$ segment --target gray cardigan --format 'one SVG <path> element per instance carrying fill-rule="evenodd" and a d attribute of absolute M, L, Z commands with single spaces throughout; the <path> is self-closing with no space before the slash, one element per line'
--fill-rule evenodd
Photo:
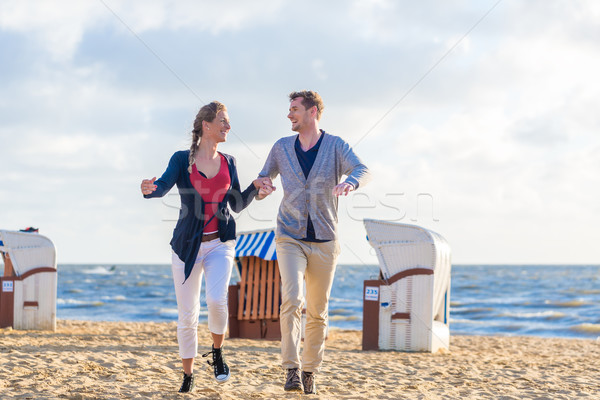
<path fill-rule="evenodd" d="M 308 214 L 314 226 L 316 238 L 322 240 L 337 240 L 337 222 L 338 198 L 332 195 L 332 190 L 340 181 L 342 175 L 347 175 L 345 182 L 350 183 L 356 188 L 367 183 L 369 176 L 369 171 L 346 142 L 339 137 L 328 134 L 323 131 L 324 136 L 313 165 L 306 179 L 296 155 L 294 146 L 297 135 L 281 138 L 275 143 L 270 152 L 259 177 L 269 177 L 273 179 L 280 174 L 284 193 L 278 214 L 276 236 L 286 235 L 296 239 L 302 239 L 306 237 Z"/>

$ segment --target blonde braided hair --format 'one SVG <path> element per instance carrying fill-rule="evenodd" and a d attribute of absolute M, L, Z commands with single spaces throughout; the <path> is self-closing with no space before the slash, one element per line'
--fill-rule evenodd
<path fill-rule="evenodd" d="M 192 137 L 192 142 L 190 147 L 189 160 L 188 172 L 192 173 L 192 167 L 195 162 L 195 154 L 199 146 L 201 138 L 203 133 L 202 128 L 202 121 L 213 122 L 218 112 L 227 110 L 225 105 L 217 101 L 212 101 L 212 102 L 200 108 L 193 124 Z"/>

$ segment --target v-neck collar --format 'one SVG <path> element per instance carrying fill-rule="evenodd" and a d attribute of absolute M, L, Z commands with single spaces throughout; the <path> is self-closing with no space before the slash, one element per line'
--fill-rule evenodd
<path fill-rule="evenodd" d="M 294 146 L 298 145 L 298 149 L 304 153 L 307 153 L 311 151 L 318 151 L 322 142 L 324 135 L 324 131 L 320 129 L 320 134 L 319 138 L 315 144 L 307 150 L 305 152 L 302 148 L 302 144 L 299 140 L 299 135 L 296 135 L 294 143 Z"/>
<path fill-rule="evenodd" d="M 209 178 L 205 175 L 205 173 L 199 170 L 195 162 L 194 163 L 192 167 L 202 178 L 209 180 L 213 179 L 218 175 L 220 174 L 222 169 L 223 169 L 224 165 L 227 166 L 227 161 L 221 152 L 217 152 L 219 156 L 219 169 L 215 175 L 213 177 Z"/>
<path fill-rule="evenodd" d="M 288 150 L 290 151 L 290 155 L 294 169 L 297 173 L 298 177 L 305 183 L 309 181 L 316 172 L 314 172 L 317 168 L 321 161 L 324 156 L 321 154 L 325 153 L 321 150 L 325 142 L 328 135 L 324 130 L 320 129 L 321 135 L 320 141 L 321 141 L 318 152 L 312 167 L 307 178 L 304 174 L 296 153 L 295 146 L 296 139 L 298 138 L 298 135 L 293 136 L 290 142 L 291 146 Z"/>

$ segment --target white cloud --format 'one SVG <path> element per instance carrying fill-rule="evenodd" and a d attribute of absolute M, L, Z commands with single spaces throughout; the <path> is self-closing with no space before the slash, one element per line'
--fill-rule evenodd
<path fill-rule="evenodd" d="M 86 32 L 109 25 L 129 36 L 131 30 L 136 34 L 163 29 L 174 30 L 206 31 L 215 34 L 227 31 L 236 31 L 267 22 L 275 18 L 283 2 L 263 0 L 250 3 L 241 0 L 217 2 L 209 1 L 180 1 L 174 2 L 167 0 L 139 3 L 118 0 L 80 1 L 76 0 L 64 1 L 9 0 L 4 2 L 0 15 L 0 28 L 25 34 L 32 33 L 37 41 L 57 60 L 71 59 Z"/>
<path fill-rule="evenodd" d="M 161 60 L 156 59 L 100 1 L 71 3 L 22 1 L 4 2 L 0 14 L 0 42 L 9 54 L 0 67 L 1 95 L 0 159 L 5 184 L 0 189 L 0 216 L 5 228 L 39 225 L 59 242 L 62 261 L 153 262 L 161 252 L 166 263 L 176 196 L 145 202 L 139 194 L 139 179 L 161 174 L 172 152 L 188 146 L 188 130 L 201 102 L 217 98 L 227 103 L 235 134 L 219 149 L 237 156 L 242 183 L 247 183 L 258 173 L 274 140 L 290 133 L 286 94 L 295 89 L 314 88 L 325 98 L 326 108 L 320 127 L 348 141 L 373 172 L 373 181 L 358 193 L 340 201 L 340 227 L 343 243 L 342 262 L 376 262 L 364 238 L 363 216 L 420 224 L 443 234 L 452 244 L 456 262 L 590 262 L 598 259 L 588 240 L 576 241 L 576 237 L 591 237 L 599 221 L 600 117 L 596 111 L 600 88 L 596 75 L 600 62 L 595 39 L 600 31 L 595 21 L 599 8 L 595 3 L 503 2 L 409 94 L 409 90 L 493 4 L 440 4 L 380 1 L 286 4 L 282 2 L 154 2 L 147 4 L 105 0 L 106 4 L 151 47 Z M 238 217 L 240 231 L 273 226 L 281 192 L 252 206 Z M 91 243 L 106 243 L 112 251 L 98 255 Z M 549 246 L 560 238 L 560 231 L 569 236 L 559 245 Z M 81 227 L 93 227 L 82 241 Z"/>
<path fill-rule="evenodd" d="M 0 25 L 3 29 L 17 32 L 25 35 L 32 33 L 35 40 L 43 43 L 43 47 L 57 60 L 71 57 L 79 44 L 85 31 L 93 26 L 97 17 L 103 13 L 103 7 L 100 2 L 92 1 L 73 1 L 63 2 L 57 1 L 11 0 L 4 2 L 0 15 Z"/>
<path fill-rule="evenodd" d="M 323 60 L 319 59 L 314 59 L 316 60 L 313 60 L 311 65 L 315 75 L 321 80 L 326 80 L 328 76 L 326 72 L 325 67 Z"/>

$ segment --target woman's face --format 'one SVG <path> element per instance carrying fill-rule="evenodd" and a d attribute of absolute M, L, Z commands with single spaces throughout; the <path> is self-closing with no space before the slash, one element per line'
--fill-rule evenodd
<path fill-rule="evenodd" d="M 231 127 L 229 123 L 229 117 L 226 111 L 219 111 L 216 115 L 215 119 L 211 122 L 204 121 L 205 125 L 203 129 L 203 138 L 209 138 L 213 140 L 218 143 L 226 141 L 228 133 Z"/>

